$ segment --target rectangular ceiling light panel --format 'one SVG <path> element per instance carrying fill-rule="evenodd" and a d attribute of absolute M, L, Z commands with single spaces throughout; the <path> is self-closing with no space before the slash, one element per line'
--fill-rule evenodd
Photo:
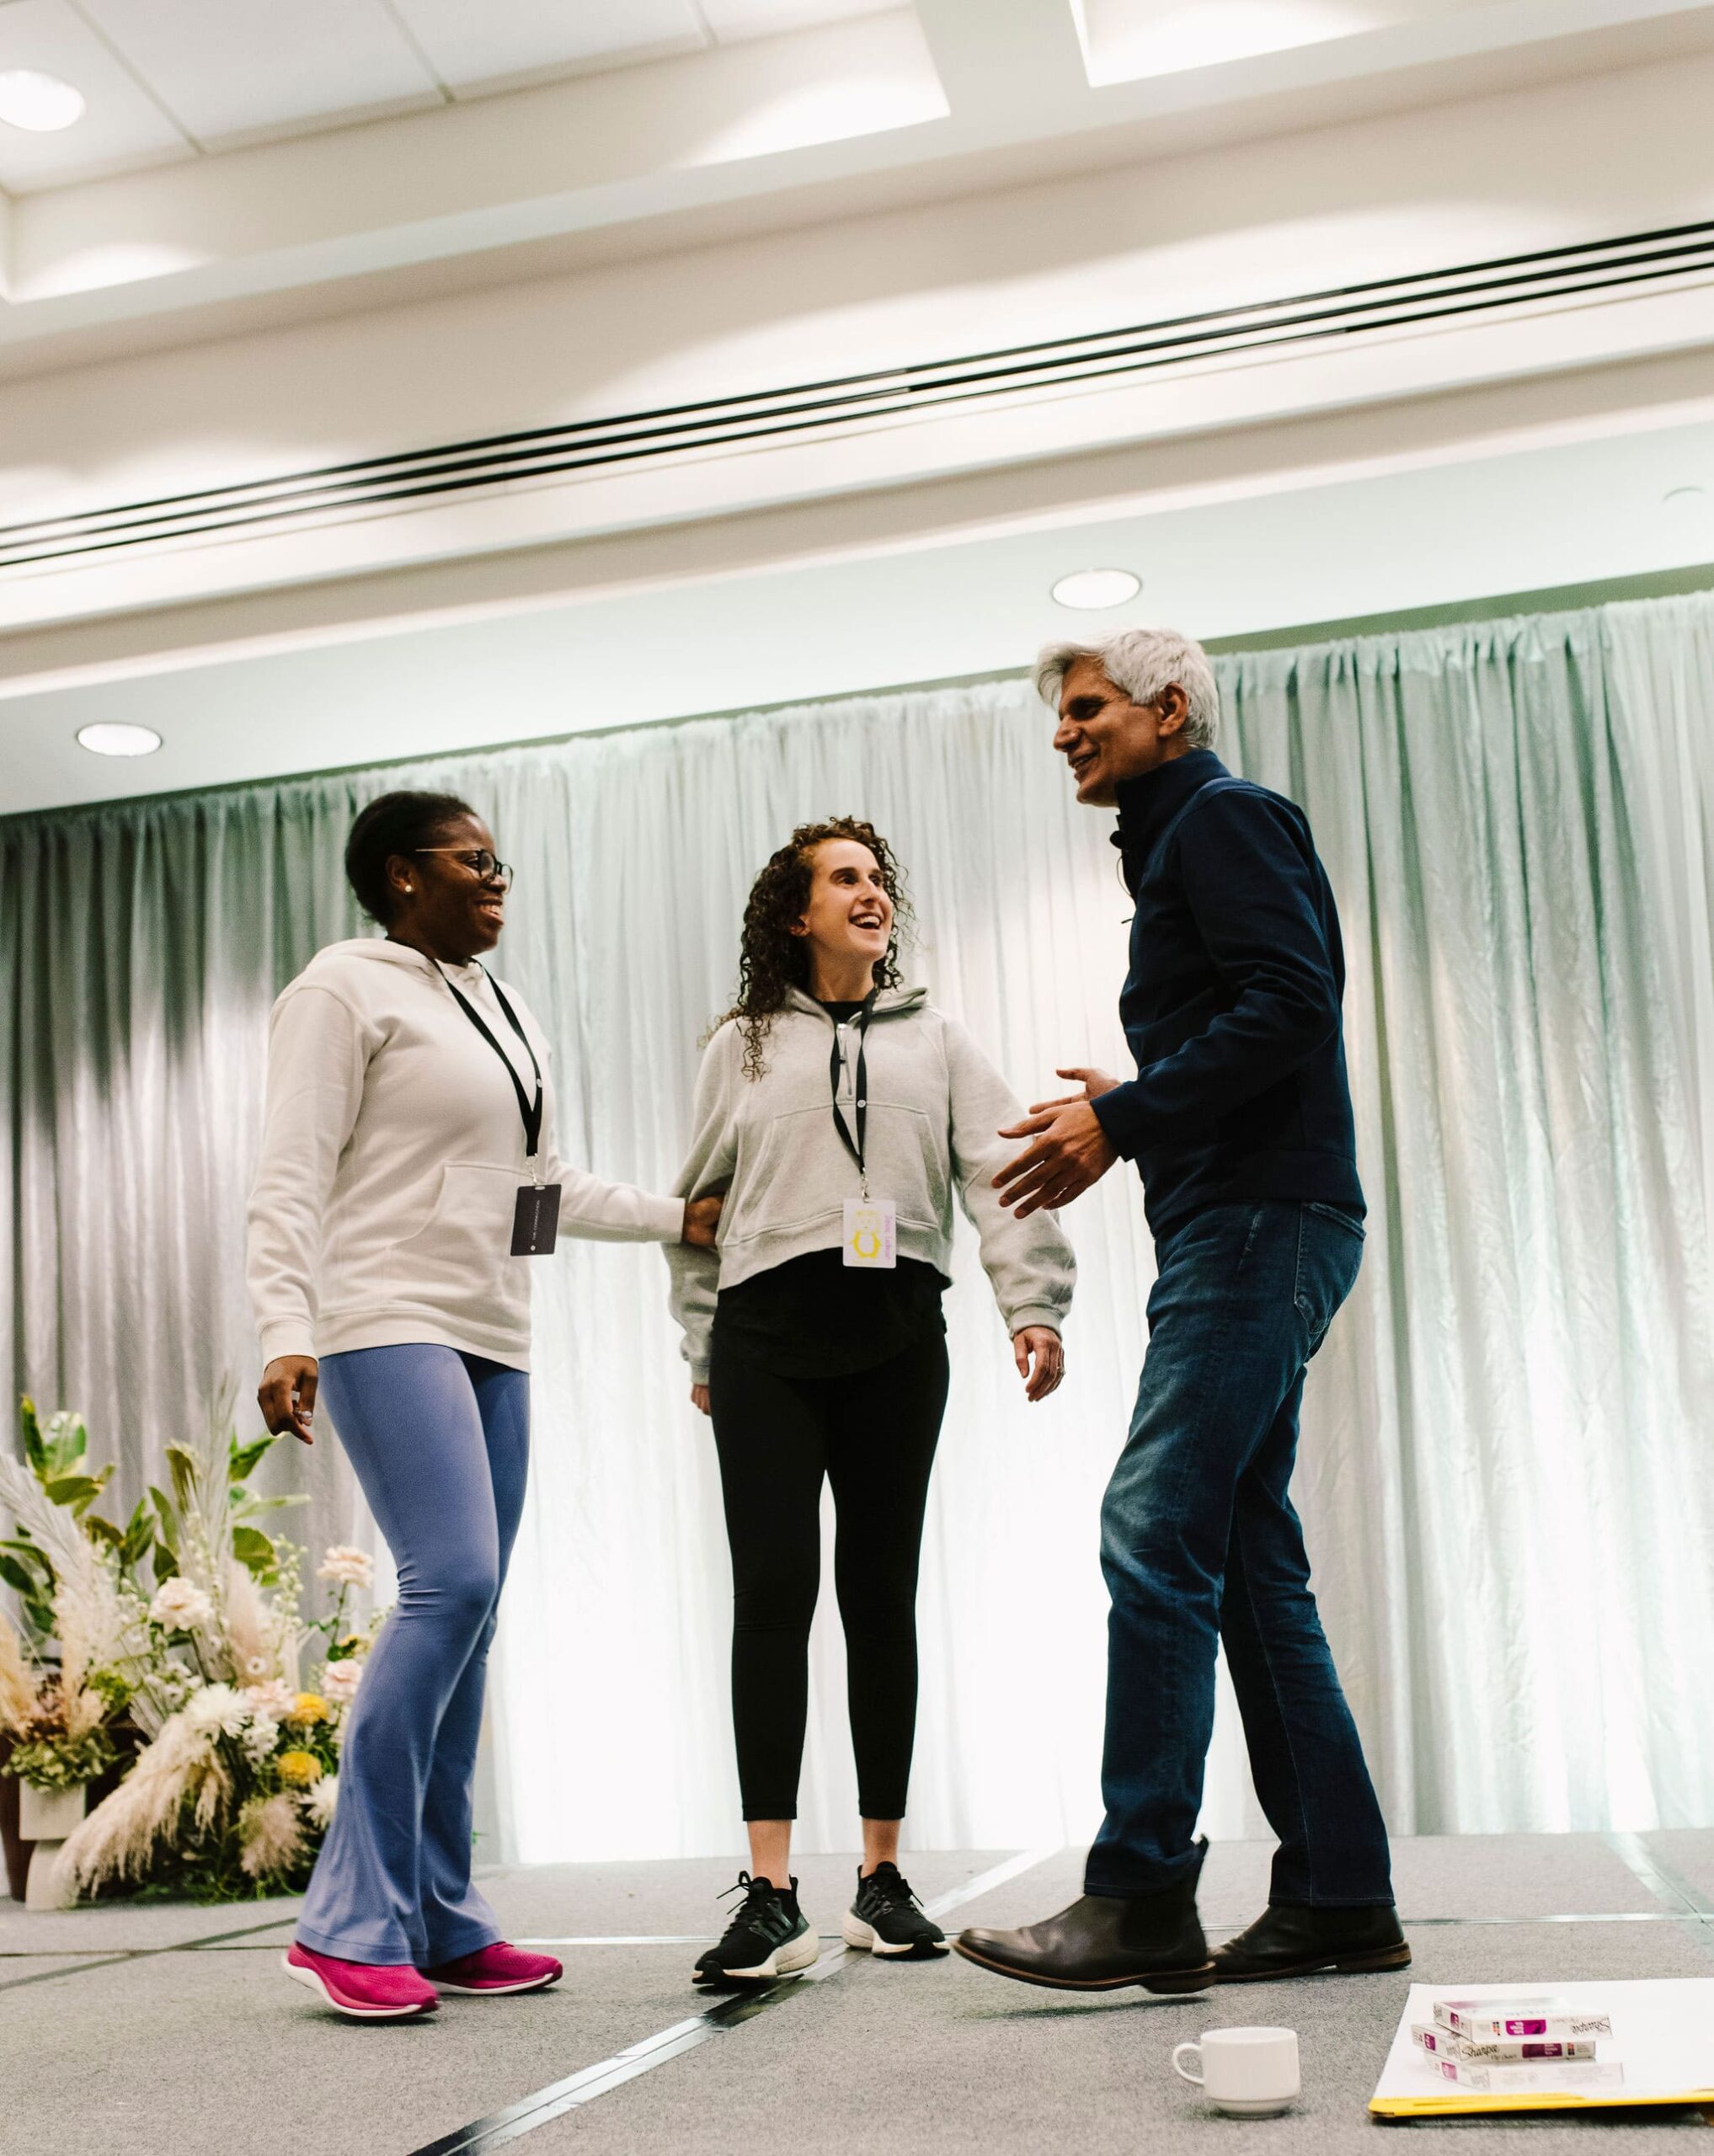
<path fill-rule="evenodd" d="M 93 174 L 192 156 L 192 146 L 67 0 L 14 0 L 0 8 L 0 70 L 27 70 L 47 74 L 71 84 L 85 99 L 85 113 L 74 124 L 56 132 L 35 133 L 0 123 L 0 187 L 18 194 L 67 184 Z"/>
<path fill-rule="evenodd" d="M 382 0 L 82 0 L 83 5 L 163 104 L 202 143 L 338 124 L 343 116 L 434 103 L 441 96 L 433 77 Z"/>
<path fill-rule="evenodd" d="M 704 48 L 708 40 L 693 0 L 396 0 L 393 4 L 443 81 L 456 92 L 587 67 L 595 68 Z"/>

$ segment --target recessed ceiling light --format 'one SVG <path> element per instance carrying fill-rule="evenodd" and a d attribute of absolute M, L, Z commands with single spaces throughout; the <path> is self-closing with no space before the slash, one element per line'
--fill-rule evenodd
<path fill-rule="evenodd" d="M 122 723 L 96 723 L 80 728 L 76 738 L 82 746 L 95 754 L 110 756 L 140 756 L 152 753 L 162 746 L 162 736 L 147 726 Z"/>
<path fill-rule="evenodd" d="M 52 75 L 29 69 L 0 70 L 0 122 L 31 132 L 51 132 L 70 127 L 83 116 L 86 107 L 84 97 L 74 86 Z"/>
<path fill-rule="evenodd" d="M 1051 596 L 1056 603 L 1066 607 L 1083 610 L 1103 609 L 1119 606 L 1135 596 L 1141 588 L 1141 579 L 1129 570 L 1115 568 L 1093 568 L 1064 575 L 1051 586 Z"/>

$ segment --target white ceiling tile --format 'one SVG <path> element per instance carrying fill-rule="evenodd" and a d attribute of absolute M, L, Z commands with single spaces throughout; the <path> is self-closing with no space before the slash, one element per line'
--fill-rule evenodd
<path fill-rule="evenodd" d="M 769 35 L 897 9 L 902 0 L 699 0 L 702 13 L 715 38 L 722 42 Z"/>
<path fill-rule="evenodd" d="M 707 40 L 693 0 L 393 0 L 393 3 L 445 82 L 456 89 L 619 60 L 629 53 L 643 57 L 703 47 Z"/>
<path fill-rule="evenodd" d="M 0 122 L 0 187 L 19 193 L 65 184 L 95 173 L 193 153 L 181 134 L 90 28 L 64 0 L 13 0 L 0 8 L 0 69 L 34 69 L 68 81 L 83 93 L 88 107 L 83 118 L 68 130 L 35 135 Z"/>
<path fill-rule="evenodd" d="M 435 99 L 437 84 L 382 0 L 81 0 L 91 17 L 184 126 L 202 142 L 268 132 Z"/>

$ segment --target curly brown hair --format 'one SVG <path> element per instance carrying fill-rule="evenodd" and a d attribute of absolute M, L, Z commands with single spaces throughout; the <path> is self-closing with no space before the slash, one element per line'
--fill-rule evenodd
<path fill-rule="evenodd" d="M 757 1081 L 765 1074 L 764 1047 L 773 1017 L 784 1007 L 791 987 L 808 990 L 811 958 L 806 938 L 791 933 L 809 904 L 816 848 L 830 840 L 851 840 L 868 849 L 880 868 L 883 885 L 894 905 L 892 931 L 886 953 L 875 966 L 876 985 L 888 989 L 902 985 L 898 963 L 901 929 L 908 934 L 913 918 L 902 869 L 891 849 L 872 825 L 852 815 L 798 826 L 762 867 L 751 888 L 745 910 L 736 1002 L 716 1023 L 740 1020 L 745 1040 L 743 1067 L 746 1077 Z"/>

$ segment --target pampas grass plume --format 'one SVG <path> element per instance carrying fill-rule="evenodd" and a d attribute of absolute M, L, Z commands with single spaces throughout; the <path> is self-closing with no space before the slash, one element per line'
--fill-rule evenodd
<path fill-rule="evenodd" d="M 172 1838 L 184 1800 L 194 1794 L 198 1828 L 211 1828 L 232 1791 L 231 1774 L 216 1748 L 175 1714 L 141 1754 L 129 1776 L 77 1826 L 61 1848 L 56 1877 L 77 1894 L 92 1891 L 107 1881 L 143 1877 L 160 1843 Z"/>
<path fill-rule="evenodd" d="M 22 1728 L 30 1717 L 37 1702 L 38 1687 L 25 1660 L 18 1634 L 5 1616 L 0 1614 L 0 1726 Z"/>
<path fill-rule="evenodd" d="M 297 1806 L 288 1794 L 282 1792 L 246 1804 L 240 1816 L 241 1866 L 254 1879 L 285 1870 L 302 1854 L 303 1836 Z"/>

